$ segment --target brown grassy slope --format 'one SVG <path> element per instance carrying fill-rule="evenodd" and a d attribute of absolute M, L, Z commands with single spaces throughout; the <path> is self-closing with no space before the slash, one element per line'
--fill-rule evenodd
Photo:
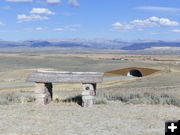
<path fill-rule="evenodd" d="M 121 75 L 126 76 L 129 71 L 133 70 L 137 70 L 141 72 L 142 74 L 142 76 L 146 76 L 157 72 L 161 70 L 147 68 L 137 67 L 130 67 L 128 68 L 120 69 L 111 71 L 105 72 L 105 76 L 117 76 Z"/>

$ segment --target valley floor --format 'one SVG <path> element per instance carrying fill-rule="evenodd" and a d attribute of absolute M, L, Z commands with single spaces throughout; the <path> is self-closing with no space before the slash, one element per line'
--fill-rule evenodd
<path fill-rule="evenodd" d="M 180 84 L 180 62 L 180 56 L 166 56 L 122 55 L 109 55 L 89 54 L 45 55 L 6 54 L 0 54 L 0 135 L 163 135 L 164 133 L 166 120 L 178 120 L 180 115 Z M 97 95 L 96 99 L 100 99 L 101 104 L 96 104 L 91 108 L 84 108 L 74 103 L 54 102 L 45 106 L 39 106 L 35 105 L 33 96 L 35 87 L 35 84 L 26 82 L 27 77 L 35 70 L 39 69 L 48 70 L 73 71 L 88 72 L 92 71 L 99 72 L 104 72 L 128 67 L 143 67 L 161 70 L 161 72 L 146 77 L 127 80 L 121 77 L 117 78 L 112 78 L 108 79 L 104 82 L 97 85 Z M 81 84 L 53 84 L 53 97 L 55 101 L 57 99 L 62 100 L 71 98 L 81 94 L 82 90 Z M 108 101 L 104 98 L 110 98 Z"/>
<path fill-rule="evenodd" d="M 164 134 L 165 126 L 164 127 L 165 120 L 178 120 L 180 112 L 180 108 L 174 106 L 162 105 L 143 105 L 123 104 L 119 102 L 112 102 L 105 105 L 95 105 L 91 108 L 83 108 L 75 104 L 67 104 L 63 103 L 57 104 L 53 103 L 46 106 L 27 105 L 1 105 L 0 108 L 0 134 L 3 135 L 60 135 L 99 135 L 153 135 L 160 135 Z"/>

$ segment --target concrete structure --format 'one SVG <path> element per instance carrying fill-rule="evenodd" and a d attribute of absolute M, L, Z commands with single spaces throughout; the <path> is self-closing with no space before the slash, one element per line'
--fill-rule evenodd
<path fill-rule="evenodd" d="M 51 102 L 53 98 L 53 87 L 52 83 L 82 83 L 83 85 L 83 90 L 82 94 L 83 106 L 85 107 L 89 107 L 93 105 L 93 100 L 96 94 L 96 83 L 99 83 L 103 81 L 103 73 L 97 72 L 70 72 L 52 71 L 35 71 L 28 77 L 27 81 L 32 82 L 36 82 L 37 85 L 35 90 L 36 98 L 36 103 L 39 104 L 43 105 L 47 104 Z"/>
<path fill-rule="evenodd" d="M 145 76 L 150 75 L 159 71 L 161 70 L 152 69 L 148 68 L 136 67 L 130 67 L 128 68 L 127 68 L 116 70 L 105 72 L 105 76 L 128 76 L 141 77 Z"/>

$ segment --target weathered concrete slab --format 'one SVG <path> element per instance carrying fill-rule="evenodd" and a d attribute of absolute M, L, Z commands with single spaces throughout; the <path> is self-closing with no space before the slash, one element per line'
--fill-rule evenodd
<path fill-rule="evenodd" d="M 54 83 L 98 83 L 103 81 L 103 73 L 99 72 L 69 72 L 53 71 L 47 71 L 37 70 L 39 71 L 35 71 L 28 77 L 27 81 L 30 82 L 35 82 Z"/>

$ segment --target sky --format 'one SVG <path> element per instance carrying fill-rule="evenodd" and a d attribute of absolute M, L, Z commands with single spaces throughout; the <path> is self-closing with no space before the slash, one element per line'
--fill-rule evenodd
<path fill-rule="evenodd" d="M 40 39 L 44 40 L 51 39 L 109 39 L 132 40 L 180 40 L 180 0 L 0 0 L 0 40 L 10 40 L 14 41 Z"/>

